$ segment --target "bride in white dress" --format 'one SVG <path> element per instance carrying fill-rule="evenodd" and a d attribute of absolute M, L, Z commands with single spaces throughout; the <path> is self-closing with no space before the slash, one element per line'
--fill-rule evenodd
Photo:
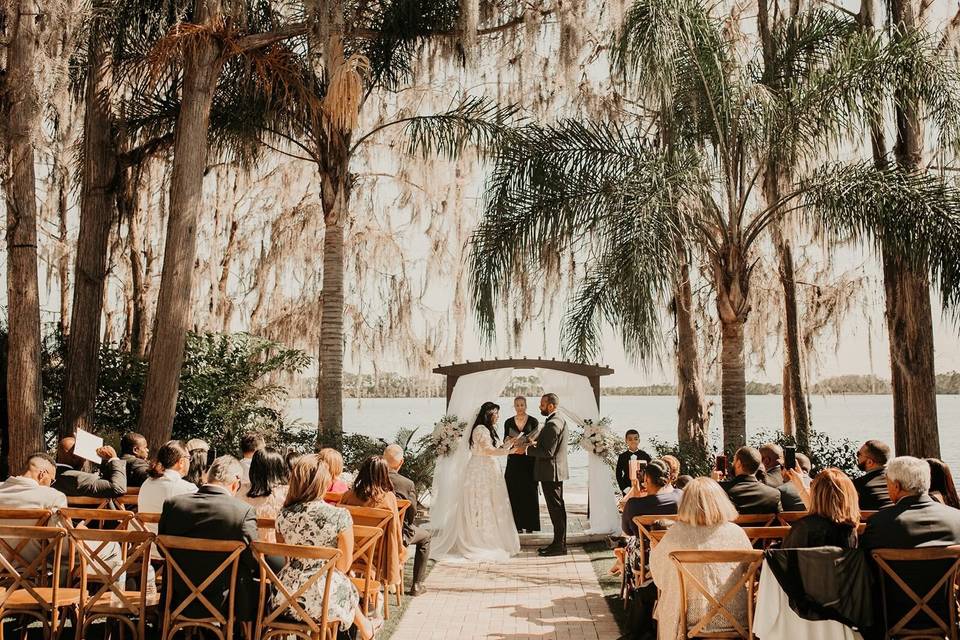
<path fill-rule="evenodd" d="M 502 561 L 519 552 L 520 542 L 514 523 L 504 477 L 495 457 L 509 455 L 510 448 L 500 448 L 496 426 L 499 416 L 499 405 L 487 401 L 482 406 L 468 439 L 469 457 L 464 468 L 458 492 L 445 526 L 434 539 L 432 555 L 449 559 L 461 558 L 473 561 Z"/>

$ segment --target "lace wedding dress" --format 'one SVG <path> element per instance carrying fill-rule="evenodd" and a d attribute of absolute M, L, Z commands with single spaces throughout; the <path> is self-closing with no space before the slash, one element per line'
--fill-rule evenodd
<path fill-rule="evenodd" d="M 489 430 L 480 424 L 474 428 L 470 437 L 470 455 L 461 478 L 460 494 L 447 529 L 438 538 L 432 555 L 446 559 L 464 559 L 472 561 L 502 561 L 519 552 L 520 545 L 502 472 L 494 457 L 510 454 L 509 449 L 494 448 Z"/>

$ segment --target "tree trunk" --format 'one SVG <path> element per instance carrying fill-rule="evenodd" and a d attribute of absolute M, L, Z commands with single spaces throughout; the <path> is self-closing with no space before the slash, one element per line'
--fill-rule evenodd
<path fill-rule="evenodd" d="M 783 391 L 785 407 L 789 407 L 792 420 L 793 434 L 800 450 L 809 453 L 810 421 L 802 375 L 802 361 L 800 348 L 799 325 L 796 294 L 796 286 L 791 243 L 780 236 L 777 240 L 777 249 L 779 257 L 779 274 L 784 296 L 784 380 L 786 384 Z M 788 418 L 785 412 L 785 425 Z"/>
<path fill-rule="evenodd" d="M 725 254 L 714 265 L 718 315 L 721 325 L 721 395 L 724 451 L 729 455 L 746 443 L 746 390 L 744 344 L 744 328 L 750 310 L 748 302 L 749 284 L 749 272 L 741 247 L 736 244 L 729 244 L 723 247 Z"/>
<path fill-rule="evenodd" d="M 41 389 L 41 342 L 38 275 L 36 182 L 33 143 L 39 129 L 39 97 L 34 81 L 35 59 L 38 43 L 36 29 L 39 10 L 33 2 L 19 2 L 7 14 L 8 49 L 4 88 L 7 135 L 5 188 L 7 216 L 7 291 L 9 328 L 7 372 L 8 414 L 10 426 L 8 463 L 12 472 L 18 473 L 23 469 L 30 454 L 44 449 Z"/>
<path fill-rule="evenodd" d="M 319 353 L 318 390 L 318 440 L 322 435 L 338 437 L 342 432 L 342 401 L 344 334 L 344 235 L 350 195 L 349 156 L 349 139 L 339 136 L 330 141 L 326 149 L 319 150 L 318 157 L 325 158 L 324 166 L 320 166 L 321 188 L 321 198 L 325 220 L 321 318 Z"/>
<path fill-rule="evenodd" d="M 211 105 L 222 63 L 220 46 L 213 38 L 203 38 L 190 48 L 185 60 L 181 107 L 177 121 L 163 266 L 139 428 L 154 451 L 171 437 L 186 337 L 191 315 L 190 305 L 197 236 L 197 220 L 203 196 L 203 177 L 206 166 L 208 146 L 207 137 Z M 219 5 L 215 2 L 204 3 L 200 0 L 196 3 L 200 10 L 198 22 L 208 23 L 219 14 Z"/>
<path fill-rule="evenodd" d="M 70 257 L 68 237 L 68 210 L 69 172 L 67 168 L 57 163 L 56 169 L 58 173 L 58 228 L 60 247 L 57 263 L 57 267 L 60 301 L 60 317 L 59 326 L 61 335 L 68 336 L 70 332 L 71 316 L 69 304 L 70 298 L 70 288 L 69 263 Z"/>
<path fill-rule="evenodd" d="M 94 19 L 89 39 L 89 60 L 86 90 L 80 220 L 75 265 L 75 282 L 73 298 L 73 322 L 68 344 L 63 405 L 63 418 L 60 431 L 61 437 L 74 434 L 78 428 L 90 431 L 93 425 L 99 368 L 100 335 L 105 284 L 107 274 L 108 248 L 111 225 L 115 217 L 116 199 L 117 160 L 111 133 L 112 114 L 109 94 L 113 80 L 107 40 L 99 34 L 98 21 Z"/>
<path fill-rule="evenodd" d="M 149 268 L 149 263 L 145 263 L 142 248 L 142 229 L 145 221 L 141 221 L 141 213 L 137 192 L 143 176 L 143 166 L 135 165 L 120 172 L 121 183 L 117 195 L 117 205 L 120 218 L 127 221 L 127 237 L 131 278 L 131 301 L 128 321 L 130 352 L 141 358 L 146 356 L 149 328 L 147 308 Z"/>
<path fill-rule="evenodd" d="M 894 411 L 894 437 L 896 454 L 922 457 L 940 457 L 940 450 L 937 417 L 933 329 L 928 265 L 909 262 L 885 248 L 883 252 L 884 285 L 886 297 L 886 311 L 890 348 Z M 919 104 L 912 96 L 900 93 L 895 101 L 895 120 L 897 136 L 893 154 L 899 166 L 907 171 L 922 171 L 923 143 L 924 136 Z M 893 0 L 890 5 L 895 37 L 916 27 L 915 5 L 911 0 Z"/>
<path fill-rule="evenodd" d="M 699 357 L 695 320 L 692 312 L 693 303 L 689 264 L 682 243 L 678 240 L 677 247 L 678 262 L 674 283 L 674 295 L 673 306 L 676 322 L 676 337 L 675 341 L 678 391 L 678 442 L 689 442 L 705 450 L 710 417 L 709 407 L 705 399 Z"/>

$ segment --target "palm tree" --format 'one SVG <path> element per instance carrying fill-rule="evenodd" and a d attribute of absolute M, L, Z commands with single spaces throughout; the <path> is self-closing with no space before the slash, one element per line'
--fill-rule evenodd
<path fill-rule="evenodd" d="M 637 1 L 629 13 L 617 44 L 615 62 L 644 103 L 656 110 L 652 122 L 639 118 L 628 126 L 567 121 L 552 125 L 531 125 L 512 134 L 498 152 L 484 217 L 473 238 L 472 265 L 475 305 L 481 327 L 489 335 L 494 329 L 494 304 L 517 270 L 541 270 L 558 252 L 573 251 L 589 258 L 565 322 L 565 346 L 577 356 L 590 356 L 598 347 L 601 322 L 617 327 L 630 354 L 651 358 L 658 346 L 659 315 L 676 254 L 669 239 L 677 234 L 705 260 L 721 327 L 721 384 L 724 450 L 731 451 L 746 442 L 744 326 L 749 316 L 753 265 L 759 243 L 771 226 L 796 215 L 847 233 L 918 233 L 913 229 L 888 229 L 887 204 L 872 212 L 866 207 L 879 205 L 870 190 L 887 179 L 889 202 L 904 202 L 911 194 L 932 211 L 951 212 L 955 202 L 951 188 L 931 189 L 922 176 L 880 172 L 868 166 L 839 167 L 794 178 L 782 187 L 780 200 L 764 203 L 758 198 L 764 170 L 785 151 L 795 166 L 861 122 L 863 107 L 876 94 L 890 65 L 922 49 L 919 39 L 890 52 L 860 32 L 853 21 L 834 12 L 802 12 L 771 32 L 779 44 L 772 49 L 771 66 L 764 67 L 761 51 L 745 56 L 736 37 L 702 0 Z M 782 91 L 771 90 L 770 76 L 782 77 Z M 847 180 L 843 194 L 834 193 L 839 174 Z"/>
<path fill-rule="evenodd" d="M 306 57 L 301 66 L 321 108 L 319 113 L 296 104 L 259 122 L 250 117 L 250 125 L 262 129 L 264 137 L 293 144 L 297 152 L 317 165 L 320 196 L 325 225 L 319 346 L 318 353 L 318 438 L 337 437 L 342 433 L 342 400 L 344 336 L 345 230 L 349 216 L 353 182 L 350 165 L 359 148 L 372 137 L 389 127 L 406 127 L 411 138 L 411 150 L 454 154 L 471 143 L 488 147 L 515 111 L 512 107 L 500 108 L 487 101 L 467 98 L 455 102 L 446 113 L 391 118 L 366 131 L 357 131 L 361 113 L 373 93 L 401 89 L 412 77 L 414 60 L 428 40 L 456 41 L 463 35 L 461 3 L 455 0 L 434 0 L 416 3 L 373 2 L 361 13 L 334 3 L 319 13 L 301 16 L 307 24 L 319 25 L 302 38 L 300 46 Z M 523 13 L 508 16 L 503 23 L 477 29 L 476 36 L 497 33 L 522 24 Z M 310 64 L 321 58 L 325 65 Z M 506 3 L 507 11 L 517 3 Z"/>

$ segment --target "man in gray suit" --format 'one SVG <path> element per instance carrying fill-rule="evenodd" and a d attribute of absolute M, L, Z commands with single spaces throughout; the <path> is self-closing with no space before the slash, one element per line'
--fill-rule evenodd
<path fill-rule="evenodd" d="M 563 494 L 563 481 L 569 478 L 567 459 L 567 431 L 565 421 L 556 413 L 559 406 L 559 399 L 556 394 L 548 393 L 541 398 L 540 405 L 541 415 L 546 417 L 545 423 L 537 436 L 534 444 L 525 448 L 519 448 L 515 452 L 535 457 L 534 477 L 541 485 L 555 535 L 551 544 L 538 550 L 540 556 L 558 556 L 566 554 L 566 533 L 567 519 Z"/>

